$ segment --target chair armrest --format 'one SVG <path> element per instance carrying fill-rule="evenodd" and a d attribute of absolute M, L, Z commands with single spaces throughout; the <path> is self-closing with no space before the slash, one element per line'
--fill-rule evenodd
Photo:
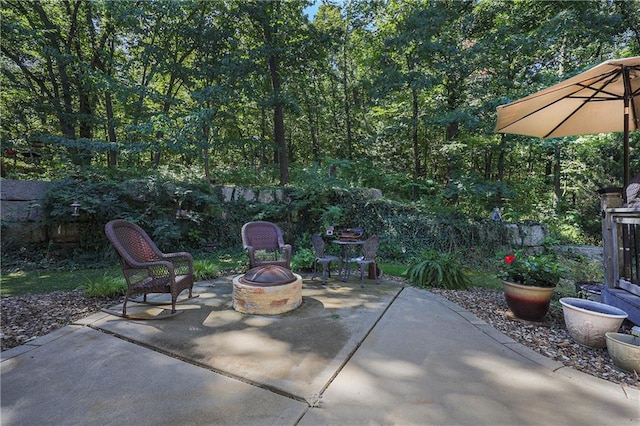
<path fill-rule="evenodd" d="M 133 260 L 125 262 L 127 266 L 126 269 L 132 272 L 136 270 L 146 270 L 149 277 L 167 276 L 168 275 L 174 278 L 175 274 L 174 269 L 174 264 L 171 262 L 163 260 L 144 262 L 137 262 Z"/>
<path fill-rule="evenodd" d="M 285 245 L 280 245 L 280 249 L 282 253 L 284 260 L 285 258 L 288 262 L 289 261 L 291 260 L 292 252 L 292 246 L 289 244 L 283 244 Z"/>
<path fill-rule="evenodd" d="M 191 254 L 187 252 L 176 252 L 174 253 L 167 253 L 162 255 L 162 258 L 174 263 L 174 269 L 180 269 L 186 267 L 186 274 L 191 274 L 194 272 L 193 267 L 193 258 Z M 175 273 L 179 274 L 178 272 Z"/>
<path fill-rule="evenodd" d="M 184 258 L 184 260 L 188 261 L 193 262 L 193 258 L 191 254 L 187 252 L 176 252 L 174 253 L 164 253 L 163 252 L 162 257 L 166 259 L 179 258 Z"/>

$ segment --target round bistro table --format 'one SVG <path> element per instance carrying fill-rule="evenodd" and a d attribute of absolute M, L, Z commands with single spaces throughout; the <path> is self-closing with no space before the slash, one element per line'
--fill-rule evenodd
<path fill-rule="evenodd" d="M 349 271 L 350 266 L 349 259 L 353 258 L 352 254 L 356 253 L 356 247 L 364 245 L 364 240 L 342 240 L 338 239 L 331 242 L 334 244 L 340 245 L 342 248 L 342 268 L 339 275 L 340 275 L 343 282 L 345 281 Z"/>

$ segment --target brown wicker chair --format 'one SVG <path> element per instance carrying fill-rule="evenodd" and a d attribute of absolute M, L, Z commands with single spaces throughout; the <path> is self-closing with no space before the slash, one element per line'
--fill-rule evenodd
<path fill-rule="evenodd" d="M 290 244 L 285 244 L 282 231 L 276 224 L 264 221 L 255 221 L 244 224 L 241 231 L 243 246 L 248 252 L 250 268 L 266 264 L 278 265 L 290 269 L 290 265 L 292 250 Z"/>
<path fill-rule="evenodd" d="M 147 302 L 147 293 L 171 293 L 172 314 L 176 313 L 176 302 L 180 293 L 188 289 L 191 299 L 194 280 L 193 259 L 191 255 L 185 252 L 169 253 L 162 253 L 144 230 L 137 225 L 124 220 L 114 220 L 107 223 L 105 227 L 106 235 L 119 255 L 124 276 L 127 283 L 127 289 L 122 310 L 122 316 L 126 317 L 126 306 L 128 301 L 132 296 L 143 295 L 143 301 Z"/>

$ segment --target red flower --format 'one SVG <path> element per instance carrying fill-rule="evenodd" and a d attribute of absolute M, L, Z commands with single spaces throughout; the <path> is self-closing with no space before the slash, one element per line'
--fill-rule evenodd
<path fill-rule="evenodd" d="M 507 264 L 511 264 L 515 259 L 515 255 L 514 254 L 510 254 L 504 258 L 504 260 Z"/>

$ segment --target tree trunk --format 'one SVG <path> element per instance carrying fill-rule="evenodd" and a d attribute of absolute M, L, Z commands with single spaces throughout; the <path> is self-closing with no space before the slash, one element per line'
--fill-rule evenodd
<path fill-rule="evenodd" d="M 561 167 L 561 143 L 556 143 L 554 147 L 554 159 L 553 176 L 553 180 L 554 192 L 556 200 L 556 205 L 562 199 L 561 180 L 560 181 Z"/>
<path fill-rule="evenodd" d="M 211 130 L 210 126 L 204 125 L 203 131 L 203 135 L 205 140 L 205 145 L 203 148 L 203 159 L 205 175 L 205 179 L 207 183 L 211 184 L 210 163 L 210 154 L 209 145 Z"/>
<path fill-rule="evenodd" d="M 277 147 L 280 173 L 280 185 L 285 185 L 289 183 L 290 179 L 289 175 L 288 154 L 285 137 L 284 114 L 284 110 L 280 96 L 281 88 L 277 56 L 272 52 L 268 57 L 268 63 L 272 87 L 274 94 L 274 103 L 273 107 L 274 117 L 274 139 Z M 273 40 L 271 30 L 265 23 L 264 30 L 265 43 L 269 46 L 273 46 Z"/>
<path fill-rule="evenodd" d="M 317 127 L 316 123 L 317 115 L 313 114 L 316 112 L 315 103 L 312 107 L 308 91 L 303 89 L 303 94 L 306 105 L 308 121 L 309 121 L 312 153 L 313 161 L 319 165 L 321 164 L 321 156 L 317 133 Z"/>
<path fill-rule="evenodd" d="M 116 134 L 114 124 L 114 117 L 111 94 L 108 90 L 105 93 L 105 106 L 107 117 L 107 124 L 108 136 L 109 142 L 115 144 L 117 140 L 116 139 Z M 117 164 L 117 154 L 115 150 L 110 149 L 108 152 L 108 168 L 115 168 Z"/>
<path fill-rule="evenodd" d="M 420 150 L 418 136 L 418 125 L 419 121 L 418 113 L 419 115 L 418 100 L 418 93 L 416 88 L 412 88 L 412 101 L 413 105 L 412 112 L 412 133 L 414 165 L 414 180 L 418 180 L 421 176 L 422 170 L 420 159 Z M 413 194 L 413 198 L 416 199 L 417 197 L 416 189 L 414 186 Z"/>
<path fill-rule="evenodd" d="M 352 161 L 353 157 L 353 146 L 352 135 L 351 122 L 350 113 L 351 115 L 350 106 L 350 101 L 348 91 L 348 74 L 347 65 L 346 42 L 343 48 L 343 90 L 344 102 L 345 120 L 347 143 L 347 159 Z"/>

